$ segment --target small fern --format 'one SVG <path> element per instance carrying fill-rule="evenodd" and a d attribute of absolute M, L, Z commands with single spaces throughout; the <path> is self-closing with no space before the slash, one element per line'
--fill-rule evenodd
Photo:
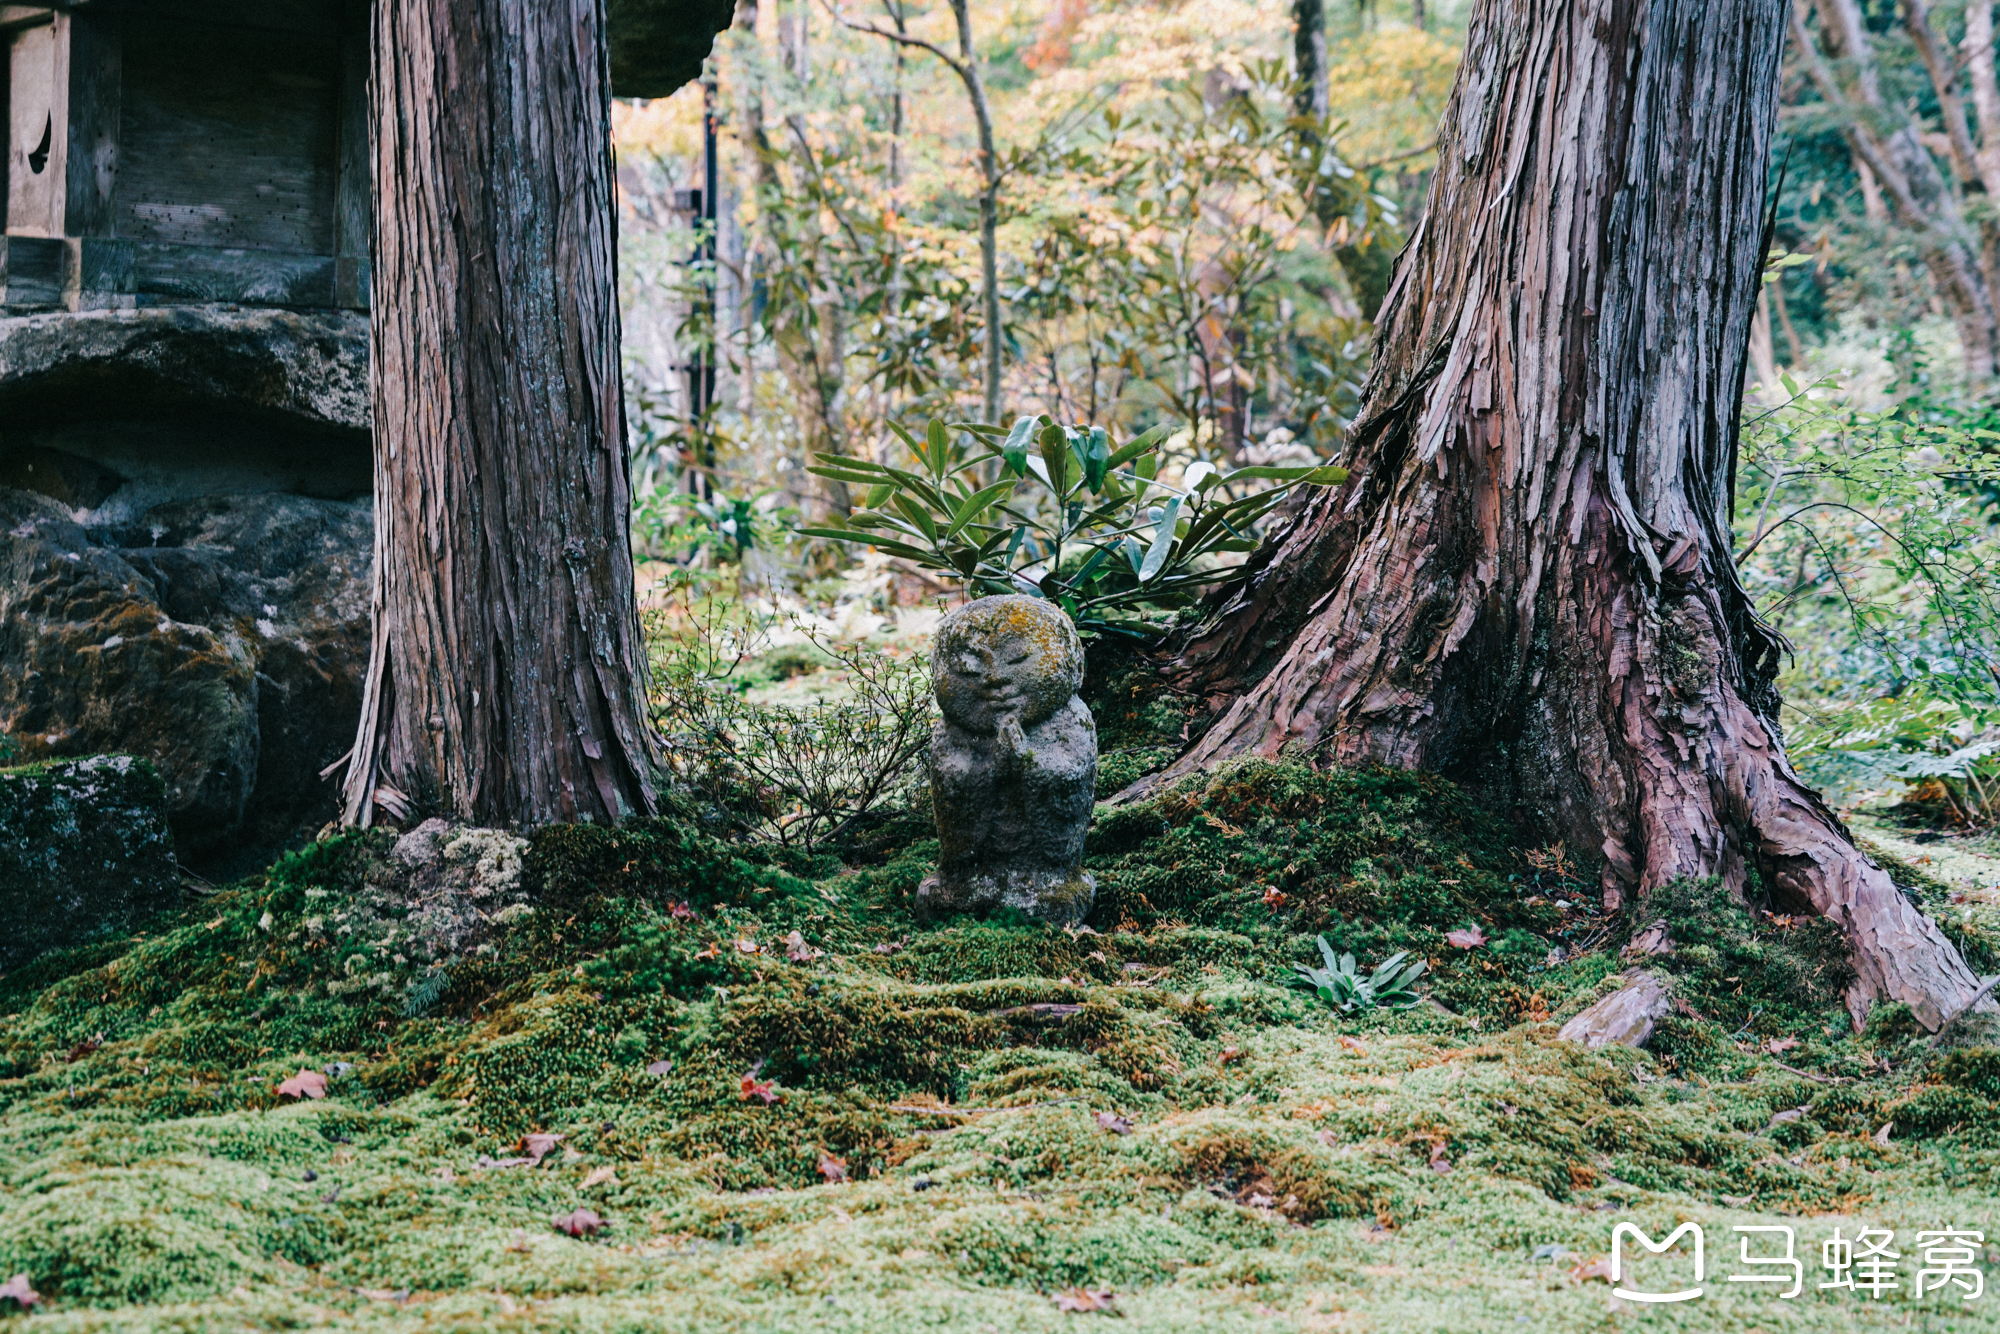
<path fill-rule="evenodd" d="M 444 966 L 436 966 L 428 974 L 412 983 L 407 991 L 403 1011 L 405 1018 L 417 1018 L 429 1011 L 448 990 L 450 983 L 450 970 Z"/>

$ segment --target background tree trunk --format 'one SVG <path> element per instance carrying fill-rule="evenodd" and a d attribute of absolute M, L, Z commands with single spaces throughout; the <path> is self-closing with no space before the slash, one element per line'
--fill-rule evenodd
<path fill-rule="evenodd" d="M 373 20 L 374 306 L 372 330 L 376 521 L 373 648 L 361 723 L 344 784 L 344 820 L 359 824 L 432 807 L 488 825 L 610 818 L 654 809 L 653 749 L 644 714 L 645 657 L 634 602 L 617 304 L 608 82 L 601 0 L 377 0 Z"/>
<path fill-rule="evenodd" d="M 1604 899 L 1613 909 L 1679 876 L 1715 876 L 1740 897 L 1752 865 L 1780 910 L 1821 912 L 1848 929 L 1859 976 L 1848 1001 L 1858 1022 L 1876 996 L 1904 1001 L 1933 1029 L 1978 987 L 1954 949 L 1869 860 L 1785 760 L 1772 684 L 1782 643 L 1757 618 L 1733 571 L 1729 521 L 1745 355 L 1761 267 L 1769 151 L 1786 20 L 1786 0 L 1481 0 L 1471 22 L 1428 206 L 1400 262 L 1378 323 L 1378 349 L 1350 445 L 1353 481 L 1319 494 L 1179 643 L 1179 671 L 1226 711 L 1169 775 L 1248 753 L 1437 769 L 1512 794 L 1583 853 L 1601 858 Z"/>

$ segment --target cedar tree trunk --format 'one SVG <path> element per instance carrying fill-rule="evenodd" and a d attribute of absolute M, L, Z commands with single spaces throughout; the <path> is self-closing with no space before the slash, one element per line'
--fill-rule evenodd
<path fill-rule="evenodd" d="M 344 781 L 344 820 L 360 824 L 429 807 L 484 825 L 608 819 L 655 808 L 654 755 L 644 713 L 645 656 L 635 608 L 619 346 L 608 85 L 603 0 L 376 0 L 373 19 L 372 135 L 376 206 L 372 274 L 376 524 L 373 650 L 358 737 Z"/>
<path fill-rule="evenodd" d="M 1243 754 L 1311 756 L 1439 770 L 1513 792 L 1581 852 L 1601 858 L 1605 904 L 1614 910 L 1679 876 L 1716 876 L 1739 897 L 1754 866 L 1779 909 L 1823 913 L 1847 929 L 1859 978 L 1847 999 L 1858 1023 L 1874 997 L 1904 1001 L 1933 1029 L 1971 999 L 1978 985 L 1955 950 L 1867 858 L 1785 759 L 1773 683 L 1782 643 L 1756 616 L 1732 565 L 1730 512 L 1745 355 L 1761 267 L 1768 164 L 1786 19 L 1786 0 L 1480 0 L 1442 127 L 1429 206 L 1401 258 L 1378 324 L 1378 348 L 1350 444 L 1353 480 L 1318 494 L 1178 643 L 1180 673 L 1225 711 L 1170 775 Z"/>

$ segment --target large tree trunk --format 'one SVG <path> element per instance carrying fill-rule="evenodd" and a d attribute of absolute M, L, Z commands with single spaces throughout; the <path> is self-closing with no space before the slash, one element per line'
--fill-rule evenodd
<path fill-rule="evenodd" d="M 601 0 L 376 0 L 373 21 L 373 384 L 376 455 L 375 637 L 360 729 L 344 783 L 344 819 L 355 824 L 430 806 L 480 824 L 606 819 L 654 808 L 653 749 L 644 714 L 645 657 L 635 609 L 619 347 L 608 85 Z"/>
<path fill-rule="evenodd" d="M 1250 753 L 1427 767 L 1511 790 L 1581 851 L 1601 857 L 1604 899 L 1614 909 L 1679 876 L 1714 876 L 1739 895 L 1754 865 L 1779 906 L 1827 914 L 1849 930 L 1859 979 L 1848 999 L 1858 1021 L 1875 996 L 1905 1001 L 1934 1028 L 1978 987 L 1954 949 L 1866 858 L 1785 759 L 1772 684 L 1781 644 L 1758 620 L 1733 570 L 1729 518 L 1745 354 L 1762 259 L 1762 226 L 1786 0 L 1481 0 L 1472 21 L 1427 210 L 1401 259 L 1380 320 L 1377 353 L 1351 440 L 1352 481 L 1319 494 L 1180 643 L 1180 671 L 1226 711 L 1170 774 Z"/>

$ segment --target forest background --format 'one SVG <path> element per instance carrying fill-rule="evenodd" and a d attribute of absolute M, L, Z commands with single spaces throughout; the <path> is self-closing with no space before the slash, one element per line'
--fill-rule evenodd
<path fill-rule="evenodd" d="M 825 454 L 908 463 L 893 426 L 980 416 L 986 338 L 978 231 L 985 165 L 968 86 L 944 58 L 961 51 L 952 8 L 885 1 L 881 8 L 745 1 L 700 82 L 665 100 L 617 103 L 623 308 L 642 583 L 676 635 L 715 622 L 715 595 L 730 601 L 749 644 L 921 633 L 952 579 L 799 530 L 842 524 L 871 498 L 808 470 Z M 1989 32 L 1968 42 L 1966 8 L 1833 0 L 1801 9 L 1787 53 L 1770 258 L 1753 344 L 1735 517 L 1740 568 L 1762 611 L 1795 648 L 1782 684 L 1792 758 L 1842 808 L 1907 798 L 1934 825 L 1989 827 L 2000 810 L 2000 603 L 1996 603 L 1995 286 L 2000 113 Z M 1338 463 L 1396 252 L 1421 221 L 1437 120 L 1451 88 L 1466 3 L 1339 0 L 1325 8 L 1324 101 L 1295 51 L 1299 13 L 1276 3 L 1115 4 L 1037 2 L 978 6 L 972 49 L 992 111 L 1003 422 L 1038 413 L 1126 438 L 1161 427 L 1162 481 L 1178 485 L 1190 470 Z M 705 128 L 715 139 L 715 221 L 701 216 Z"/>

